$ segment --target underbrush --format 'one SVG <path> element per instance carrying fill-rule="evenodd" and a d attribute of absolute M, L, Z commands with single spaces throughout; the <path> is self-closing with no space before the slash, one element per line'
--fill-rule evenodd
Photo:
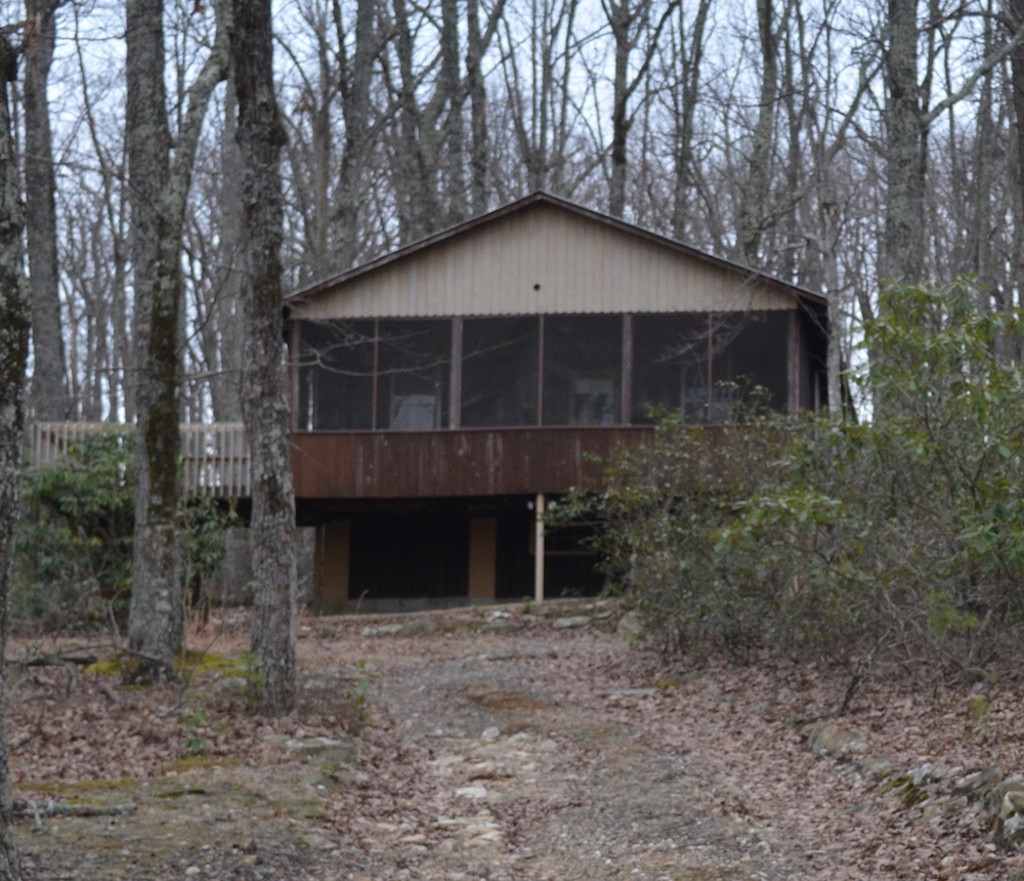
<path fill-rule="evenodd" d="M 558 511 L 559 519 L 592 523 L 611 580 L 642 620 L 647 638 L 666 652 L 696 655 L 723 652 L 742 659 L 761 655 L 842 658 L 855 684 L 878 665 L 897 666 L 933 677 L 971 681 L 999 672 L 1024 673 L 1024 658 L 1018 650 L 1024 631 L 1024 454 L 1024 373 L 1010 352 L 1022 350 L 1024 319 L 1019 311 L 994 313 L 975 307 L 977 293 L 964 285 L 887 291 L 879 318 L 865 329 L 872 370 L 852 377 L 874 404 L 873 420 L 863 425 L 820 416 L 789 417 L 766 412 L 753 398 L 728 426 L 694 427 L 675 414 L 662 414 L 653 445 L 606 462 L 606 490 L 598 495 L 576 493 Z"/>

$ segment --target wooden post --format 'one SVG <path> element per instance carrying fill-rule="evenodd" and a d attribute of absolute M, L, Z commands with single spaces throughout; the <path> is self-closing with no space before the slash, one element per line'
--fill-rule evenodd
<path fill-rule="evenodd" d="M 798 310 L 791 310 L 787 331 L 787 367 L 788 393 L 787 410 L 792 415 L 798 413 L 801 405 L 803 380 L 801 366 L 802 343 Z"/>
<path fill-rule="evenodd" d="M 632 424 L 632 386 L 633 364 L 633 317 L 630 313 L 622 316 L 622 348 L 620 386 L 620 403 L 619 424 L 626 425 Z"/>
<path fill-rule="evenodd" d="M 534 597 L 535 605 L 539 607 L 543 603 L 544 597 L 545 532 L 544 527 L 545 497 L 542 492 L 536 495 L 535 508 L 535 563 L 534 576 L 535 586 Z"/>
<path fill-rule="evenodd" d="M 347 611 L 348 606 L 351 548 L 351 522 L 343 521 L 322 523 L 317 526 L 314 577 L 314 610 L 316 614 L 335 614 Z"/>
<path fill-rule="evenodd" d="M 471 601 L 482 602 L 494 601 L 496 597 L 497 551 L 497 519 L 492 517 L 485 518 L 471 518 L 469 528 L 469 597 Z"/>
<path fill-rule="evenodd" d="M 455 429 L 461 428 L 462 377 L 463 359 L 463 334 L 464 326 L 462 317 L 452 318 L 449 384 L 449 418 L 448 427 Z"/>

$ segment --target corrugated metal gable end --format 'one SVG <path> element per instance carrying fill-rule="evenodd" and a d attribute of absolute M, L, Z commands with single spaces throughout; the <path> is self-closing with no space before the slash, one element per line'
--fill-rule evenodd
<path fill-rule="evenodd" d="M 720 261 L 625 224 L 543 195 L 532 197 L 321 284 L 289 299 L 292 316 L 313 319 L 369 317 L 425 317 L 529 314 L 772 310 L 797 308 L 801 292 L 737 266 Z"/>

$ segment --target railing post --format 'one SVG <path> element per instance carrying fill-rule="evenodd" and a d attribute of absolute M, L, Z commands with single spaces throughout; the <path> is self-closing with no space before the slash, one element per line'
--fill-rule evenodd
<path fill-rule="evenodd" d="M 535 506 L 535 543 L 534 592 L 534 603 L 538 607 L 544 602 L 545 554 L 545 532 L 544 528 L 545 498 L 543 492 L 536 495 Z"/>

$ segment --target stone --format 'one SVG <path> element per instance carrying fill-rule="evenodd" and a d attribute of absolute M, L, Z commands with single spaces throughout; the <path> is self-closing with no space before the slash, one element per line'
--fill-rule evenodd
<path fill-rule="evenodd" d="M 1024 845 L 1024 814 L 1016 813 L 1000 822 L 997 832 L 997 840 L 1003 847 L 1013 850 L 1020 850 Z"/>
<path fill-rule="evenodd" d="M 483 785 L 475 784 L 456 789 L 456 795 L 464 798 L 475 799 L 482 799 L 487 797 L 488 791 Z"/>
<path fill-rule="evenodd" d="M 876 782 L 883 781 L 896 773 L 896 769 L 891 761 L 882 757 L 866 757 L 859 764 L 860 771 L 867 778 Z"/>
<path fill-rule="evenodd" d="M 958 779 L 953 791 L 965 793 L 973 800 L 986 800 L 989 794 L 1003 779 L 1003 771 L 999 767 L 993 766 L 968 774 Z"/>
<path fill-rule="evenodd" d="M 630 645 L 641 645 L 645 640 L 646 633 L 643 624 L 639 615 L 636 611 L 630 611 L 623 615 L 618 624 L 617 629 L 618 634 L 628 641 Z"/>
<path fill-rule="evenodd" d="M 552 622 L 552 627 L 559 630 L 572 629 L 576 629 L 588 626 L 591 620 L 589 616 L 571 616 L 554 619 Z"/>
<path fill-rule="evenodd" d="M 404 624 L 389 624 L 364 627 L 361 631 L 361 636 L 366 637 L 389 636 L 397 635 L 403 632 Z"/>
<path fill-rule="evenodd" d="M 417 618 L 404 623 L 401 627 L 399 632 L 405 636 L 429 635 L 433 633 L 435 629 L 434 622 L 428 618 Z"/>
<path fill-rule="evenodd" d="M 802 735 L 808 742 L 813 753 L 818 756 L 828 756 L 838 759 L 847 759 L 854 755 L 863 754 L 866 750 L 866 744 L 858 735 L 836 722 L 829 720 L 809 724 L 802 729 Z"/>

